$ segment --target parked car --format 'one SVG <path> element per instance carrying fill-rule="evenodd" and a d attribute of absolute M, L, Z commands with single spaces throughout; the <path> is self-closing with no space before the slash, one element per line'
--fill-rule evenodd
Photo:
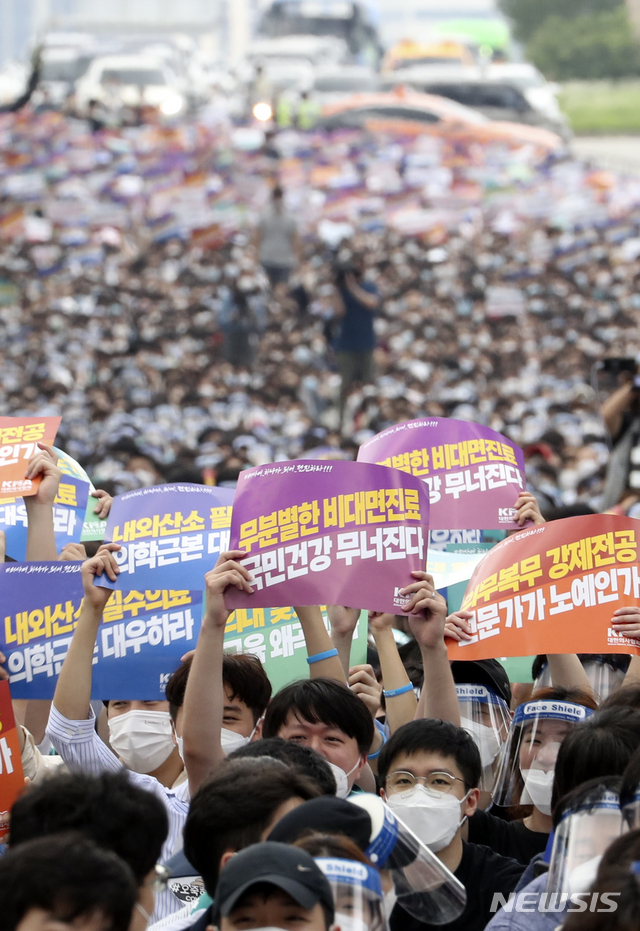
<path fill-rule="evenodd" d="M 520 88 L 510 69 L 517 67 L 506 64 L 483 66 L 459 67 L 424 66 L 408 68 L 385 77 L 384 86 L 389 89 L 403 84 L 421 93 L 438 95 L 479 111 L 491 119 L 527 124 L 551 130 L 567 141 L 571 138 L 571 133 L 567 122 L 556 103 L 555 109 L 549 99 L 549 91 L 545 89 L 543 98 L 530 95 L 531 88 Z"/>
<path fill-rule="evenodd" d="M 397 91 L 358 95 L 324 106 L 320 125 L 328 129 L 344 127 L 375 127 L 390 123 L 412 123 L 415 130 L 450 137 L 472 139 L 480 143 L 503 142 L 514 145 L 531 144 L 548 153 L 561 150 L 564 146 L 562 139 L 556 134 L 542 128 L 509 122 L 492 120 L 476 110 L 459 104 L 443 97 L 398 89 Z"/>
<path fill-rule="evenodd" d="M 95 58 L 87 72 L 76 84 L 76 95 L 79 106 L 87 106 L 92 99 L 110 109 L 117 109 L 123 107 L 148 106 L 157 108 L 163 116 L 174 116 L 185 112 L 187 102 L 184 89 L 164 61 L 150 56 L 136 55 L 109 55 Z"/>

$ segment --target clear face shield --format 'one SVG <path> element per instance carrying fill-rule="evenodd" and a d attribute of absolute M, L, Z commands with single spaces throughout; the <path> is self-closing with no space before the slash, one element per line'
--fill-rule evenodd
<path fill-rule="evenodd" d="M 562 701 L 541 699 L 525 703 L 516 709 L 507 740 L 502 749 L 492 798 L 495 804 L 506 806 L 528 805 L 532 804 L 544 814 L 551 815 L 551 798 L 556 759 L 561 742 L 570 730 L 593 714 L 592 710 L 584 706 Z"/>
<path fill-rule="evenodd" d="M 603 701 L 611 694 L 621 687 L 625 677 L 624 670 L 612 667 L 609 663 L 600 661 L 589 662 L 582 664 L 589 680 L 591 688 L 599 702 Z"/>
<path fill-rule="evenodd" d="M 372 826 L 371 842 L 365 853 L 380 870 L 387 873 L 393 881 L 397 903 L 416 919 L 429 924 L 444 924 L 454 920 L 463 912 L 466 902 L 466 892 L 464 887 L 439 859 L 432 853 L 380 798 L 370 794 L 363 794 L 349 798 L 350 802 L 366 810 L 371 818 Z"/>
<path fill-rule="evenodd" d="M 316 862 L 329 881 L 335 904 L 335 924 L 343 931 L 388 931 L 388 924 L 384 907 L 381 880 L 378 871 L 358 861 L 334 858 L 316 858 Z"/>
<path fill-rule="evenodd" d="M 469 733 L 479 749 L 482 766 L 482 776 L 478 787 L 482 791 L 489 791 L 493 789 L 499 753 L 508 736 L 511 722 L 511 716 L 509 708 L 504 700 L 484 686 L 471 684 L 456 685 L 461 721 L 461 727 Z"/>
<path fill-rule="evenodd" d="M 594 791 L 592 798 L 588 799 L 576 810 L 566 812 L 555 831 L 547 889 L 549 893 L 567 894 L 588 892 L 595 878 L 602 855 L 612 842 L 626 830 L 617 793 L 602 788 Z"/>
<path fill-rule="evenodd" d="M 591 689 L 598 701 L 602 702 L 612 693 L 622 686 L 625 675 L 624 670 L 613 667 L 607 662 L 595 658 L 581 663 L 589 680 Z M 543 668 L 533 684 L 533 692 L 552 686 L 551 672 L 547 663 Z"/>

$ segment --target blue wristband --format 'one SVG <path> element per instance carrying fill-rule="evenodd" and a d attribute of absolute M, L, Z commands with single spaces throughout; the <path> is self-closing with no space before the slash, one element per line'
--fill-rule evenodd
<path fill-rule="evenodd" d="M 387 738 L 386 734 L 380 731 L 382 738 L 383 738 L 382 743 L 378 750 L 372 754 L 368 754 L 367 757 L 368 760 L 373 760 L 377 759 L 382 749 L 387 742 Z"/>
<path fill-rule="evenodd" d="M 413 684 L 411 683 L 406 684 L 406 685 L 396 689 L 390 690 L 383 690 L 383 694 L 386 698 L 390 698 L 394 697 L 399 696 L 413 690 Z"/>
<path fill-rule="evenodd" d="M 320 661 L 331 658 L 338 655 L 338 650 L 335 648 L 330 650 L 307 657 L 307 663 L 311 665 Z"/>

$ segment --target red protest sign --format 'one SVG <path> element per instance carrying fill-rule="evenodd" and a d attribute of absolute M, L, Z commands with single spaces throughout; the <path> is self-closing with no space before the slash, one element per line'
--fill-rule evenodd
<path fill-rule="evenodd" d="M 497 544 L 477 566 L 465 592 L 461 608 L 471 612 L 472 640 L 465 642 L 448 642 L 449 659 L 469 660 L 550 653 L 640 653 L 640 641 L 621 636 L 611 628 L 613 612 L 620 607 L 640 605 L 639 541 L 640 523 L 634 519 L 608 515 L 594 515 L 556 521 L 522 531 Z"/>
<path fill-rule="evenodd" d="M 0 682 L 0 814 L 9 812 L 16 799 L 24 787 L 24 780 L 18 734 L 12 707 L 9 684 L 6 680 Z M 0 827 L 0 843 L 9 829 Z"/>
<path fill-rule="evenodd" d="M 40 482 L 40 476 L 32 480 L 25 478 L 28 461 L 37 450 L 38 441 L 52 446 L 61 421 L 61 417 L 0 417 L 0 497 L 25 496 L 35 495 Z"/>

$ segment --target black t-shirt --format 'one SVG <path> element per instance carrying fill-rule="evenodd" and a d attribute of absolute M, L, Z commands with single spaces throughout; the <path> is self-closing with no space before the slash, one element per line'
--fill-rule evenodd
<path fill-rule="evenodd" d="M 463 853 L 461 861 L 454 875 L 464 885 L 467 892 L 467 900 L 465 908 L 461 915 L 453 921 L 442 925 L 432 925 L 418 921 L 398 905 L 393 910 L 390 922 L 390 931 L 482 931 L 494 914 L 491 910 L 494 894 L 499 892 L 506 896 L 514 891 L 523 871 L 522 865 L 511 859 L 499 856 L 487 847 L 463 842 Z"/>
<path fill-rule="evenodd" d="M 526 866 L 535 855 L 545 851 L 550 834 L 542 832 L 535 832 L 526 827 L 523 821 L 515 821 L 509 822 L 495 816 L 488 812 L 477 809 L 473 816 L 468 821 L 468 839 L 470 843 L 483 845 L 488 847 L 503 857 L 509 857 Z"/>

